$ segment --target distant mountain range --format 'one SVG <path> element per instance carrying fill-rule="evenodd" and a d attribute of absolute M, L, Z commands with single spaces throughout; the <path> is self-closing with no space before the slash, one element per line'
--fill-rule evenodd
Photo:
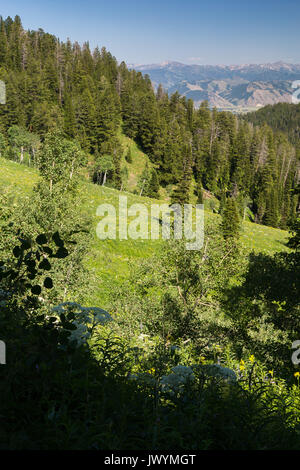
<path fill-rule="evenodd" d="M 293 81 L 300 80 L 300 64 L 292 64 L 281 62 L 266 64 L 220 65 L 188 65 L 177 62 L 171 62 L 167 61 L 160 64 L 142 65 L 129 65 L 129 67 L 148 75 L 156 88 L 160 83 L 167 92 L 174 93 L 177 89 L 180 94 L 192 99 L 198 107 L 202 101 L 207 100 L 211 107 L 231 110 L 235 112 L 243 112 L 257 109 L 268 104 L 275 104 L 281 102 L 291 103 L 294 90 L 292 86 Z"/>

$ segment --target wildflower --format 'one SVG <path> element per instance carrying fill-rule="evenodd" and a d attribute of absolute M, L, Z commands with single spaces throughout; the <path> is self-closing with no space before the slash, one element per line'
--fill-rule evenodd
<path fill-rule="evenodd" d="M 249 357 L 249 361 L 252 363 L 254 363 L 255 359 L 254 355 L 250 355 Z"/>
<path fill-rule="evenodd" d="M 172 368 L 172 374 L 162 376 L 160 382 L 162 390 L 173 394 L 182 390 L 182 389 L 187 382 L 194 379 L 194 374 L 191 368 L 186 366 L 179 365 Z"/>
<path fill-rule="evenodd" d="M 70 312 L 74 313 L 76 320 L 73 320 L 73 324 L 76 328 L 72 330 L 69 336 L 69 341 L 75 341 L 79 345 L 86 343 L 91 336 L 94 326 L 95 328 L 98 324 L 103 326 L 108 322 L 113 320 L 109 313 L 102 309 L 98 307 L 82 307 L 80 304 L 72 302 L 64 302 L 53 308 L 52 311 L 58 315 L 67 314 Z"/>
<path fill-rule="evenodd" d="M 146 339 L 150 336 L 146 334 L 140 334 L 138 337 L 138 339 L 143 341 L 148 340 Z"/>
<path fill-rule="evenodd" d="M 192 369 L 190 367 L 181 365 L 178 365 L 174 367 L 173 366 L 172 371 L 176 374 L 187 378 L 188 377 L 194 376 Z"/>
<path fill-rule="evenodd" d="M 207 375 L 214 377 L 221 378 L 228 382 L 229 383 L 234 383 L 237 381 L 237 377 L 235 373 L 232 369 L 222 366 L 218 364 L 212 364 L 208 365 L 202 366 L 202 370 L 204 370 Z"/>
<path fill-rule="evenodd" d="M 241 371 L 245 370 L 245 363 L 241 358 L 240 365 L 241 366 L 239 366 Z"/>
<path fill-rule="evenodd" d="M 297 377 L 299 381 L 300 373 L 300 372 L 296 372 L 295 374 L 294 372 L 294 376 L 296 379 Z"/>

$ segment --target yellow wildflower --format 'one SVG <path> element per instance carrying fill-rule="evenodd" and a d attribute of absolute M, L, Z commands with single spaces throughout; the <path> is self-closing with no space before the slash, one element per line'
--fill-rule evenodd
<path fill-rule="evenodd" d="M 250 355 L 249 357 L 249 361 L 252 363 L 254 363 L 255 359 L 254 355 Z"/>

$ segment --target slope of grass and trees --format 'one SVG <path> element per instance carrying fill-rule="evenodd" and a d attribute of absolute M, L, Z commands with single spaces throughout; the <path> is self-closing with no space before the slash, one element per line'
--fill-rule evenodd
<path fill-rule="evenodd" d="M 90 51 L 88 44 L 64 43 L 43 31 L 24 31 L 19 17 L 0 21 L 0 77 L 7 85 L 7 105 L 0 105 L 0 326 L 1 354 L 5 345 L 5 361 L 0 360 L 0 449 L 177 450 L 247 450 L 300 449 L 300 385 L 299 352 L 293 346 L 299 339 L 299 233 L 297 169 L 297 152 L 284 133 L 278 134 L 267 126 L 255 127 L 228 113 L 212 112 L 205 103 L 197 110 L 177 93 L 169 97 L 160 87 L 155 95 L 149 78 L 118 64 L 106 49 Z M 119 195 L 128 195 L 128 203 L 143 203 L 148 208 L 152 202 L 205 203 L 204 243 L 200 250 L 186 250 L 185 240 L 99 239 L 96 234 L 98 205 L 105 203 L 117 207 Z"/>
<path fill-rule="evenodd" d="M 67 140 L 75 141 L 86 155 L 87 165 L 90 177 L 98 184 L 108 184 L 117 189 L 134 186 L 130 174 L 130 160 L 135 161 L 135 155 L 128 154 L 129 147 L 124 145 L 124 137 L 132 139 L 141 152 L 148 155 L 140 172 L 143 181 L 136 182 L 136 192 L 143 192 L 145 185 L 150 196 L 158 194 L 158 184 L 163 189 L 162 194 L 183 202 L 196 201 L 200 186 L 221 201 L 228 197 L 235 197 L 241 214 L 250 209 L 253 218 L 256 222 L 276 227 L 286 228 L 296 217 L 297 201 L 293 191 L 297 183 L 299 168 L 299 155 L 284 133 L 274 132 L 268 125 L 254 126 L 229 113 L 209 109 L 207 102 L 202 103 L 198 111 L 194 109 L 193 101 L 180 96 L 178 91 L 169 96 L 160 85 L 156 93 L 148 76 L 127 68 L 124 62 L 118 64 L 115 58 L 104 48 L 91 51 L 87 41 L 82 47 L 77 43 L 63 42 L 40 29 L 36 31 L 24 31 L 20 18 L 16 16 L 14 20 L 9 17 L 0 21 L 0 78 L 6 85 L 7 103 L 0 106 L 0 153 L 11 159 L 32 165 L 36 164 L 36 154 L 47 133 L 57 128 Z"/>

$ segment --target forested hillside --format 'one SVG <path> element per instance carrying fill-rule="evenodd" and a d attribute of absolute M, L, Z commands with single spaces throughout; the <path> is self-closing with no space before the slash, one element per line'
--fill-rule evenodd
<path fill-rule="evenodd" d="M 248 206 L 256 222 L 283 228 L 295 218 L 297 203 L 293 190 L 297 183 L 299 168 L 299 156 L 284 134 L 274 133 L 269 126 L 263 125 L 259 128 L 240 120 L 231 113 L 211 111 L 205 102 L 198 110 L 194 109 L 193 102 L 175 93 L 170 96 L 160 86 L 155 94 L 149 77 L 133 70 L 129 71 L 124 62 L 118 64 L 115 58 L 104 48 L 91 51 L 88 43 L 82 44 L 59 41 L 56 37 L 42 31 L 24 31 L 19 17 L 1 19 L 0 30 L 0 78 L 6 83 L 7 103 L 0 106 L 1 152 L 12 159 L 24 161 L 24 153 L 28 152 L 30 161 L 34 163 L 39 146 L 49 131 L 59 128 L 66 139 L 75 141 L 86 155 L 85 162 L 94 181 L 109 184 L 118 189 L 122 189 L 126 175 L 121 163 L 120 127 L 124 134 L 133 139 L 148 156 L 154 167 L 147 174 L 149 196 L 158 196 L 158 183 L 165 188 L 173 201 L 188 202 L 192 199 L 202 203 L 203 188 L 219 198 L 221 211 L 226 197 L 234 196 L 242 215 Z"/>
<path fill-rule="evenodd" d="M 288 135 L 290 140 L 295 146 L 299 148 L 300 130 L 300 104 L 279 103 L 273 106 L 269 105 L 255 112 L 249 113 L 245 116 L 246 120 L 256 125 L 260 126 L 266 124 L 272 127 L 273 130 L 284 132 Z"/>

